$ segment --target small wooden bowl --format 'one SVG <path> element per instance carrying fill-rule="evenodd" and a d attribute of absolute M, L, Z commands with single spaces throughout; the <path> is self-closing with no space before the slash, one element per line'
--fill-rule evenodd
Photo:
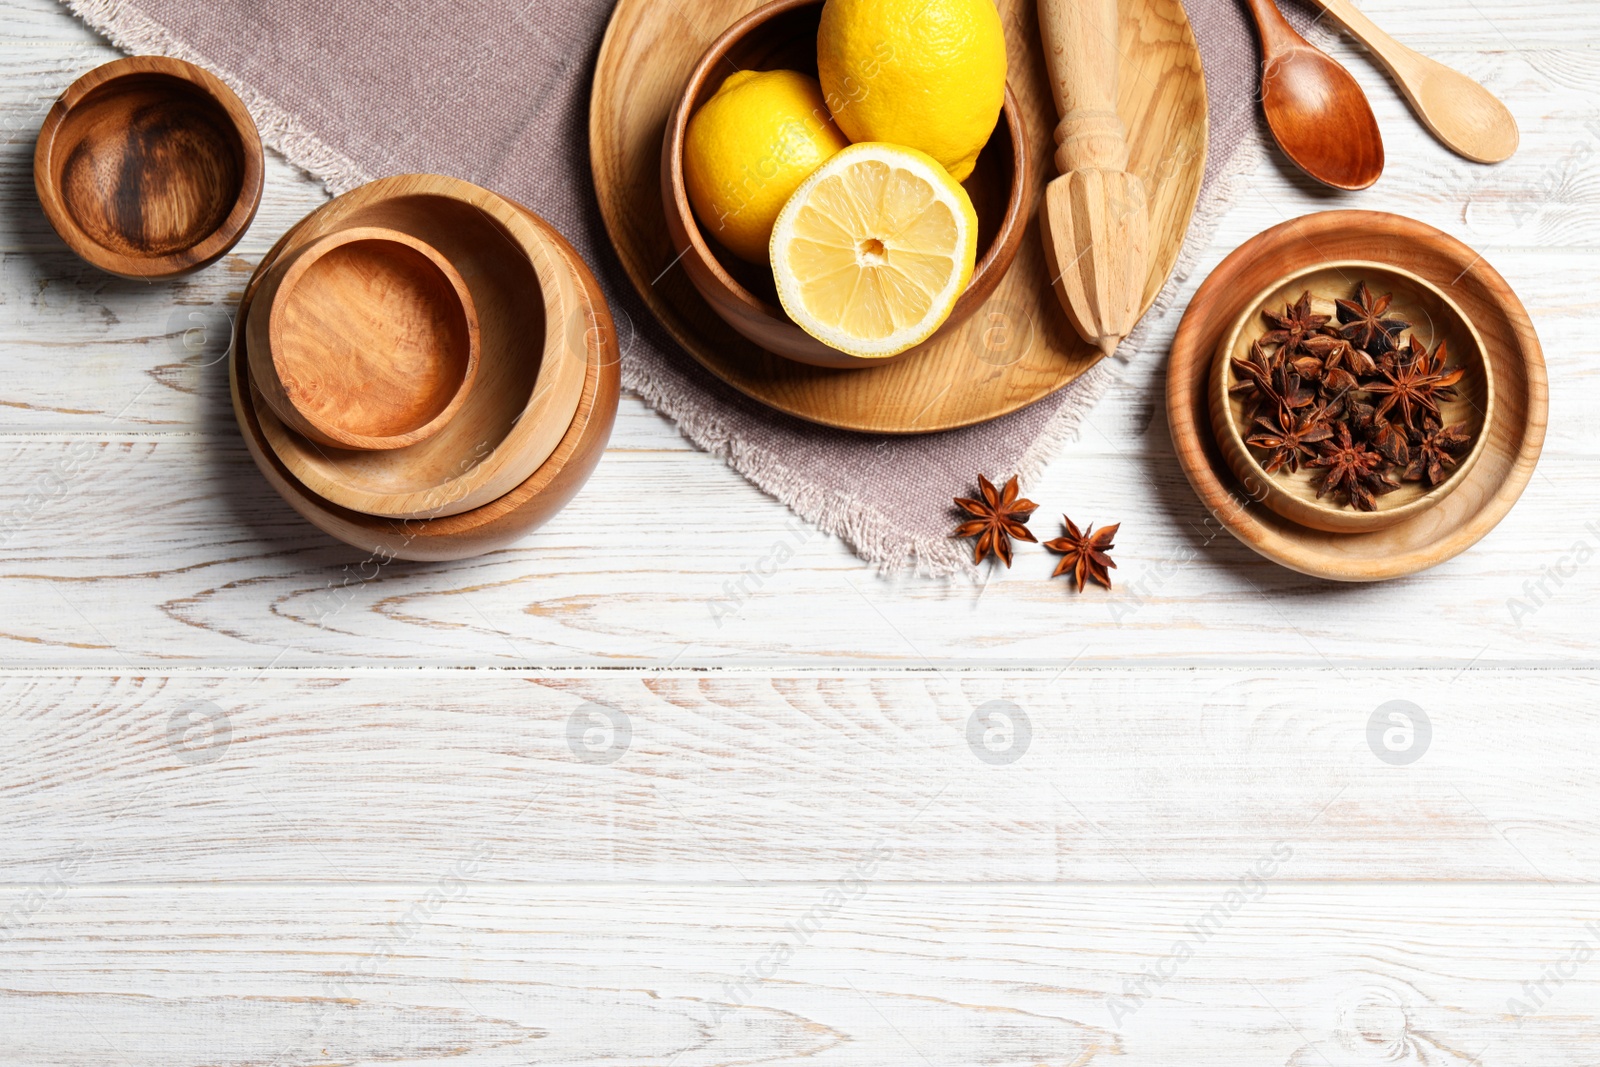
<path fill-rule="evenodd" d="M 374 450 L 398 448 L 424 441 L 444 427 L 464 403 L 478 370 L 480 343 L 476 307 L 461 275 L 436 249 L 408 234 L 384 227 L 364 226 L 330 233 L 277 262 L 265 278 L 249 318 L 252 378 L 278 419 L 312 441 L 335 448 Z"/>
<path fill-rule="evenodd" d="M 547 229 L 506 199 L 470 183 L 436 175 L 408 175 L 378 180 L 330 201 L 296 226 L 283 250 L 284 261 L 321 238 L 353 228 L 378 227 L 400 231 L 435 249 L 462 276 L 479 320 L 480 358 L 475 384 L 454 416 L 432 437 L 404 447 L 375 451 L 337 449 L 317 444 L 281 422 L 267 404 L 258 414 L 262 431 L 278 458 L 297 480 L 322 499 L 353 511 L 395 518 L 433 518 L 467 512 L 510 492 L 556 450 L 583 392 L 589 315 L 579 276 L 555 250 Z"/>
<path fill-rule="evenodd" d="M 264 259 L 246 286 L 237 321 L 234 349 L 230 357 L 230 381 L 234 411 L 249 452 L 266 479 L 295 511 L 326 533 L 371 555 L 375 567 L 395 558 L 411 560 L 455 560 L 484 554 L 510 545 L 557 513 L 582 487 L 604 451 L 614 420 L 619 398 L 619 354 L 613 322 L 601 291 L 581 259 L 554 229 L 520 205 L 501 200 L 516 210 L 550 255 L 577 280 L 579 312 L 583 328 L 572 335 L 580 350 L 583 374 L 578 402 L 556 445 L 544 462 L 505 494 L 477 508 L 442 517 L 399 520 L 360 513 L 328 502 L 301 482 L 281 460 L 265 429 L 271 413 L 250 381 L 248 331 L 245 326 L 266 272 L 298 237 L 310 218 L 284 236 Z M 415 176 L 387 181 L 413 181 Z"/>
<path fill-rule="evenodd" d="M 1342 260 L 1299 269 L 1273 282 L 1248 301 L 1216 348 L 1211 370 L 1210 402 L 1213 431 L 1231 470 L 1254 498 L 1279 515 L 1310 528 L 1335 533 L 1369 532 L 1395 526 L 1435 506 L 1464 482 L 1483 451 L 1494 412 L 1493 378 L 1482 337 L 1462 309 L 1434 284 L 1404 269 L 1368 261 Z M 1374 295 L 1392 294 L 1391 313 L 1413 324 L 1404 336 L 1415 336 L 1431 348 L 1446 342 L 1450 366 L 1463 366 L 1467 373 L 1457 389 L 1458 399 L 1440 404 L 1444 424 L 1462 423 L 1475 442 L 1449 478 L 1433 488 L 1411 481 L 1377 498 L 1377 511 L 1363 512 L 1316 494 L 1316 469 L 1267 474 L 1244 439 L 1243 398 L 1228 395 L 1237 380 L 1230 360 L 1247 358 L 1253 343 L 1271 329 L 1262 316 L 1264 310 L 1280 311 L 1309 290 L 1314 313 L 1336 315 L 1334 298 L 1353 299 L 1357 284 L 1364 280 Z"/>
<path fill-rule="evenodd" d="M 1022 109 L 1008 86 L 1000 119 L 971 176 L 964 183 L 979 218 L 978 261 L 969 284 L 938 331 L 920 345 L 892 357 L 861 358 L 836 350 L 809 335 L 787 317 L 778 302 L 770 266 L 746 263 L 705 236 L 693 214 L 684 183 L 683 147 L 688 121 L 732 70 L 790 69 L 817 75 L 816 40 L 823 0 L 777 0 L 739 19 L 710 46 L 694 69 L 669 118 L 662 148 L 660 179 L 669 235 L 689 279 L 714 311 L 736 331 L 763 349 L 802 363 L 831 368 L 858 368 L 880 366 L 915 354 L 964 322 L 986 301 L 1009 268 L 1023 240 L 1034 201 L 1029 142 Z"/>
<path fill-rule="evenodd" d="M 260 202 L 264 169 L 262 146 L 255 125 L 238 97 L 222 81 L 188 62 L 163 57 L 138 55 L 99 66 L 74 82 L 53 105 L 41 128 L 34 155 L 34 182 L 47 219 L 73 252 L 95 266 L 119 276 L 140 280 L 173 277 L 204 267 L 228 252 L 249 227 Z"/>

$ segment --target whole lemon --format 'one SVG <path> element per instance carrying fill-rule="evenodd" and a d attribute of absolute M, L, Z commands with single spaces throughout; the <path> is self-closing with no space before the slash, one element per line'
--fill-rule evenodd
<path fill-rule="evenodd" d="M 773 224 L 786 201 L 814 170 L 850 143 L 832 123 L 817 79 L 788 70 L 760 72 L 745 70 L 730 75 L 688 122 L 684 152 L 684 175 L 688 196 L 703 229 L 742 259 L 766 263 Z"/>
<path fill-rule="evenodd" d="M 1004 30 L 993 0 L 826 0 L 818 35 L 818 66 L 823 94 L 840 129 L 853 141 L 881 141 L 917 148 L 939 161 L 958 182 L 970 176 L 978 154 L 994 130 L 1003 103 L 1007 70 Z"/>

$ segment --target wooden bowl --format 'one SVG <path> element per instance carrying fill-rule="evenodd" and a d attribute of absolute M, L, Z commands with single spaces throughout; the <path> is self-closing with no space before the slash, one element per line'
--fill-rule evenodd
<path fill-rule="evenodd" d="M 551 231 L 508 200 L 468 182 L 435 175 L 407 175 L 376 181 L 328 202 L 297 225 L 283 251 L 284 260 L 323 237 L 349 229 L 376 226 L 402 232 L 435 249 L 459 273 L 477 311 L 481 354 L 475 384 L 453 417 L 433 436 L 405 447 L 376 451 L 339 450 L 315 443 L 284 424 L 267 405 L 257 416 L 278 460 L 315 495 L 349 510 L 396 518 L 433 518 L 471 511 L 511 491 L 552 455 L 571 421 L 584 387 L 589 314 L 581 277 L 551 243 Z"/>
<path fill-rule="evenodd" d="M 1300 268 L 1266 286 L 1246 303 L 1217 347 L 1211 366 L 1210 408 L 1212 429 L 1232 472 L 1261 503 L 1281 516 L 1314 529 L 1338 533 L 1375 531 L 1409 520 L 1438 504 L 1464 482 L 1485 448 L 1494 412 L 1494 383 L 1482 337 L 1461 308 L 1437 286 L 1405 269 L 1368 261 L 1344 260 Z M 1401 488 L 1377 497 L 1377 510 L 1368 512 L 1341 505 L 1330 496 L 1316 498 L 1316 469 L 1267 473 L 1244 438 L 1243 399 L 1228 392 L 1238 381 L 1231 360 L 1248 358 L 1252 345 L 1270 329 L 1261 312 L 1279 312 L 1309 290 L 1314 313 L 1336 315 L 1334 299 L 1354 299 L 1356 285 L 1364 280 L 1374 295 L 1392 294 L 1391 313 L 1414 325 L 1407 333 L 1433 348 L 1445 342 L 1450 366 L 1462 366 L 1466 372 L 1455 400 L 1440 403 L 1443 425 L 1462 423 L 1474 442 L 1449 479 L 1431 488 L 1416 482 L 1403 482 Z"/>
<path fill-rule="evenodd" d="M 1548 383 L 1541 347 L 1528 313 L 1504 279 L 1472 248 L 1432 226 L 1394 214 L 1365 211 L 1329 211 L 1287 221 L 1256 236 L 1229 255 L 1200 286 L 1184 314 L 1171 348 L 1167 377 L 1167 416 L 1177 460 L 1207 512 L 1252 551 L 1303 574 L 1359 583 L 1415 574 L 1460 554 L 1489 533 L 1514 505 L 1533 474 L 1544 440 L 1548 416 Z M 1447 294 L 1482 336 L 1495 390 L 1495 413 L 1484 432 L 1489 441 L 1477 462 L 1455 490 L 1432 507 L 1390 527 L 1369 532 L 1331 533 L 1292 522 L 1261 505 L 1231 471 L 1210 428 L 1211 373 L 1216 349 L 1233 326 L 1246 299 L 1287 272 L 1337 260 L 1376 259 L 1419 276 Z"/>
<path fill-rule="evenodd" d="M 958 327 L 988 299 L 1017 255 L 1034 205 L 1033 170 L 1023 111 L 1008 85 L 1000 120 L 965 185 L 979 218 L 978 261 L 968 285 L 941 328 L 921 344 L 892 357 L 861 358 L 833 349 L 806 333 L 786 316 L 778 302 L 769 266 L 747 263 L 705 236 L 693 214 L 683 179 L 683 145 L 689 118 L 714 93 L 731 70 L 793 69 L 816 76 L 816 38 L 823 0 L 777 0 L 739 19 L 708 48 L 691 74 L 669 118 L 662 147 L 660 178 L 669 236 L 691 282 L 713 310 L 741 335 L 768 351 L 802 363 L 831 368 L 877 367 L 915 354 Z"/>
<path fill-rule="evenodd" d="M 515 209 L 551 257 L 560 261 L 579 285 L 578 304 L 583 328 L 575 333 L 581 347 L 583 374 L 578 403 L 553 450 L 540 466 L 503 496 L 476 508 L 442 517 L 399 520 L 361 513 L 327 502 L 301 482 L 279 457 L 267 435 L 264 418 L 272 416 L 250 381 L 247 320 L 266 273 L 300 235 L 310 218 L 285 235 L 264 259 L 247 285 L 240 306 L 229 368 L 234 412 L 249 451 L 264 476 L 293 509 L 324 532 L 371 555 L 376 566 L 395 558 L 411 560 L 452 560 L 480 555 L 508 546 L 550 518 L 579 491 L 603 453 L 613 425 L 619 397 L 619 353 L 611 316 L 596 281 L 576 254 L 554 229 L 523 207 L 504 200 Z"/>
<path fill-rule="evenodd" d="M 238 97 L 216 77 L 187 62 L 163 57 L 136 56 L 101 65 L 75 81 L 52 106 L 41 128 L 34 155 L 34 183 L 47 219 L 70 248 L 86 261 L 113 274 L 140 280 L 173 277 L 204 267 L 230 250 L 251 224 L 261 197 L 264 167 L 262 147 L 255 125 Z"/>
<path fill-rule="evenodd" d="M 476 307 L 461 275 L 437 250 L 407 233 L 383 227 L 363 226 L 332 232 L 279 260 L 265 278 L 249 319 L 252 379 L 279 420 L 313 442 L 336 448 L 374 450 L 398 448 L 424 441 L 445 426 L 465 401 L 477 372 L 480 346 Z"/>

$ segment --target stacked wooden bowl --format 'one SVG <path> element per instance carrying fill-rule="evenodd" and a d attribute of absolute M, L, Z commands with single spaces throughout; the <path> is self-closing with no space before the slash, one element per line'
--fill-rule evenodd
<path fill-rule="evenodd" d="M 609 312 L 592 275 L 558 233 L 524 207 L 471 183 L 434 175 L 406 175 L 376 181 L 326 203 L 279 240 L 252 276 L 240 304 L 231 367 L 232 403 L 251 454 L 270 482 L 299 513 L 327 533 L 382 558 L 433 560 L 463 558 L 500 548 L 548 519 L 575 494 L 600 458 L 614 421 L 619 385 L 618 351 Z"/>

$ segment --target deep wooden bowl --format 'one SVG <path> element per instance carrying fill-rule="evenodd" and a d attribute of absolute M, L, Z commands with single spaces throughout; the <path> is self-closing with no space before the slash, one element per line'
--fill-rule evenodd
<path fill-rule="evenodd" d="M 390 228 L 366 226 L 333 232 L 280 259 L 265 277 L 247 324 L 253 356 L 250 375 L 269 406 L 284 424 L 314 442 L 336 448 L 372 450 L 399 448 L 425 440 L 444 427 L 465 401 L 478 369 L 480 344 L 476 306 L 459 272 L 434 248 L 410 235 Z"/>
<path fill-rule="evenodd" d="M 557 251 L 548 228 L 499 195 L 467 182 L 435 175 L 408 175 L 376 181 L 332 200 L 299 223 L 283 251 L 285 259 L 324 236 L 354 228 L 375 226 L 400 231 L 435 249 L 461 274 L 479 319 L 480 361 L 474 386 L 454 416 L 433 436 L 405 447 L 378 451 L 357 451 L 321 446 L 289 428 L 265 405 L 257 416 L 277 457 L 312 493 L 349 510 L 396 518 L 434 518 L 470 511 L 509 492 L 552 455 L 570 422 L 583 389 L 589 311 L 580 276 Z"/>
<path fill-rule="evenodd" d="M 1335 533 L 1356 533 L 1380 530 L 1410 520 L 1438 504 L 1465 481 L 1484 450 L 1494 414 L 1494 381 L 1483 339 L 1464 311 L 1437 286 L 1404 268 L 1367 261 L 1343 260 L 1306 266 L 1275 280 L 1247 301 L 1217 347 L 1210 370 L 1211 427 L 1229 467 L 1254 498 L 1279 515 L 1310 528 Z M 1467 372 L 1457 389 L 1458 399 L 1441 403 L 1444 426 L 1461 422 L 1475 442 L 1448 479 L 1433 488 L 1411 481 L 1377 498 L 1377 510 L 1368 512 L 1341 505 L 1330 496 L 1316 498 L 1316 470 L 1266 472 L 1246 440 L 1242 398 L 1228 394 L 1238 380 L 1231 360 L 1247 358 L 1252 345 L 1270 329 L 1261 312 L 1279 311 L 1309 290 L 1314 312 L 1335 316 L 1334 298 L 1352 299 L 1361 280 L 1377 295 L 1392 294 L 1391 313 L 1413 324 L 1407 333 L 1431 347 L 1445 342 L 1450 366 L 1463 366 Z"/>
<path fill-rule="evenodd" d="M 258 130 L 238 97 L 216 77 L 185 61 L 153 56 L 123 58 L 93 69 L 73 83 L 52 106 L 41 128 L 34 155 L 34 182 L 45 216 L 69 247 L 86 261 L 115 275 L 142 280 L 171 277 L 204 267 L 230 250 L 250 225 L 261 199 L 264 165 Z"/>
<path fill-rule="evenodd" d="M 591 474 L 609 439 L 619 398 L 619 354 L 613 323 L 602 293 L 586 266 L 560 235 L 526 208 L 506 200 L 541 238 L 543 247 L 579 281 L 579 327 L 572 332 L 581 352 L 583 372 L 578 403 L 553 450 L 540 466 L 502 496 L 474 509 L 446 516 L 400 520 L 366 514 L 331 504 L 301 482 L 281 460 L 268 439 L 262 415 L 270 416 L 250 382 L 248 332 L 244 327 L 266 272 L 306 225 L 309 218 L 279 240 L 250 279 L 240 305 L 230 365 L 230 381 L 234 411 L 249 452 L 268 481 L 300 515 L 326 533 L 371 555 L 376 566 L 395 558 L 411 560 L 448 560 L 472 557 L 506 547 L 546 521 L 570 501 Z"/>
<path fill-rule="evenodd" d="M 880 366 L 915 354 L 961 324 L 985 302 L 1010 267 L 1023 240 L 1034 199 L 1029 141 L 1022 110 L 1008 85 L 1000 121 L 965 184 L 979 219 L 978 261 L 969 284 L 938 331 L 920 345 L 892 357 L 861 358 L 833 349 L 805 332 L 785 315 L 777 299 L 770 267 L 743 261 L 703 234 L 688 199 L 683 172 L 683 146 L 689 117 L 716 92 L 726 74 L 736 69 L 793 69 L 816 76 L 816 38 L 823 0 L 777 0 L 739 19 L 708 48 L 691 74 L 669 118 L 662 147 L 660 181 L 669 235 L 689 279 L 711 308 L 736 331 L 760 347 L 790 359 L 820 367 L 853 368 Z"/>

